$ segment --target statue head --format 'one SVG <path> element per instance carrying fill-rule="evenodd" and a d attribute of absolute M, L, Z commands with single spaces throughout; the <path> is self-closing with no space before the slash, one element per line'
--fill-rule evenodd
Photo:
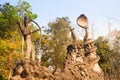
<path fill-rule="evenodd" d="M 88 21 L 87 17 L 83 14 L 81 14 L 77 19 L 77 24 L 81 27 L 87 29 L 88 27 Z"/>
<path fill-rule="evenodd" d="M 24 26 L 27 27 L 28 27 L 29 22 L 30 24 L 30 19 L 29 18 L 25 16 L 24 19 Z"/>
<path fill-rule="evenodd" d="M 74 28 L 71 28 L 70 31 L 73 32 L 74 30 Z"/>

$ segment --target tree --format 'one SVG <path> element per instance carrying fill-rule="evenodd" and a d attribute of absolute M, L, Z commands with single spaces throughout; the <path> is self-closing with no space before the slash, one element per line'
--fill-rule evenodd
<path fill-rule="evenodd" d="M 66 54 L 66 48 L 70 41 L 69 35 L 70 23 L 69 19 L 67 17 L 63 17 L 61 18 L 56 18 L 56 21 L 50 22 L 48 25 L 50 29 L 48 30 L 50 34 L 49 36 L 51 36 L 47 39 L 49 42 L 48 49 L 49 49 L 48 53 L 44 54 L 47 55 L 45 56 L 43 56 L 42 60 L 44 60 L 47 62 L 48 61 L 47 65 L 48 64 L 51 65 L 56 69 L 58 68 L 63 69 L 63 65 Z M 46 56 L 47 58 L 46 61 L 45 58 Z M 50 56 L 48 57 L 47 56 Z"/>
<path fill-rule="evenodd" d="M 3 6 L 1 3 L 0 8 L 0 80 L 8 79 L 10 77 L 12 68 L 14 67 L 15 63 L 18 63 L 16 62 L 20 61 L 21 57 L 22 57 L 21 52 L 21 35 L 18 28 L 17 23 L 16 25 L 17 20 L 22 20 L 23 17 L 24 16 L 26 15 L 30 17 L 31 19 L 35 19 L 37 17 L 36 14 L 33 14 L 30 8 L 32 7 L 27 2 L 23 1 L 24 2 L 20 1 L 19 1 L 17 5 L 18 6 L 14 6 L 8 3 L 3 4 Z M 23 15 L 23 16 L 20 16 L 20 12 Z M 33 26 L 30 27 L 33 29 Z M 24 11 L 24 13 L 21 12 Z"/>
<path fill-rule="evenodd" d="M 119 62 L 118 64 L 120 55 L 119 48 L 120 48 L 119 44 L 120 45 L 119 41 L 120 41 L 119 35 L 117 34 L 118 35 L 113 35 L 113 37 L 111 33 L 112 38 L 111 36 L 111 38 L 105 37 L 99 37 L 95 42 L 96 47 L 97 45 L 97 54 L 100 55 L 100 59 L 99 63 L 104 72 L 106 77 L 108 76 L 109 80 L 118 79 L 120 79 L 119 75 L 118 75 L 120 71 L 119 68 Z M 120 31 L 117 32 L 116 30 L 115 33 L 117 33 Z"/>
<path fill-rule="evenodd" d="M 110 48 L 112 52 L 109 57 L 110 57 L 110 63 L 111 67 L 110 65 L 110 71 L 109 76 L 111 80 L 112 80 L 112 78 L 116 79 L 120 79 L 119 75 L 120 71 L 119 66 L 120 62 L 119 64 L 120 60 L 120 30 L 114 30 L 109 33 L 109 38 L 108 36 L 109 40 Z"/>
<path fill-rule="evenodd" d="M 109 68 L 110 64 L 109 63 L 110 59 L 108 55 L 110 55 L 110 53 L 111 53 L 109 44 L 108 39 L 104 38 L 106 37 L 100 36 L 102 37 L 98 37 L 98 38 L 95 42 L 95 44 L 97 48 L 97 49 L 96 53 L 100 56 L 100 60 L 99 63 L 101 67 L 105 73 L 106 75 L 107 71 L 109 74 Z"/>

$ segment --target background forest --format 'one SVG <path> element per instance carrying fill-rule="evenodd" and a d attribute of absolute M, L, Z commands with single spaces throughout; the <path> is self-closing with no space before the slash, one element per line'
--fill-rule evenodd
<path fill-rule="evenodd" d="M 21 60 L 25 52 L 25 48 L 22 35 L 16 23 L 18 20 L 22 20 L 24 16 L 28 16 L 30 18 L 34 20 L 37 18 L 37 14 L 33 13 L 30 4 L 24 1 L 19 1 L 16 6 L 14 6 L 9 3 L 0 4 L 0 80 L 7 80 L 11 74 L 12 71 L 10 71 L 14 68 L 15 64 Z M 41 60 L 41 65 L 48 67 L 50 69 L 54 70 L 57 68 L 63 69 L 63 65 L 66 55 L 66 49 L 69 44 L 71 44 L 70 30 L 71 26 L 69 18 L 65 16 L 66 17 L 57 17 L 54 21 L 50 21 L 48 24 L 48 28 L 41 31 L 45 34 L 34 33 L 32 36 L 32 40 L 34 44 L 36 52 L 36 58 L 38 59 L 40 56 Z M 104 36 L 100 36 L 95 40 L 95 44 L 97 47 L 97 53 L 100 57 L 100 59 L 99 63 L 104 72 L 105 76 L 105 78 L 109 78 L 109 80 L 114 80 L 112 79 L 119 80 L 120 78 L 119 76 L 120 72 L 120 30 L 112 30 L 114 31 L 110 31 L 108 35 Z M 33 30 L 38 27 L 31 23 L 31 25 L 30 29 Z M 80 40 L 77 41 L 82 44 L 82 41 Z M 41 37 L 41 41 L 39 44 L 39 40 Z M 40 27 L 43 28 L 45 27 Z"/>

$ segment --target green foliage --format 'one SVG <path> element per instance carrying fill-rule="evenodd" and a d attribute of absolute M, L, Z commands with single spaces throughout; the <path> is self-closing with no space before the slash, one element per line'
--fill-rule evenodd
<path fill-rule="evenodd" d="M 2 56 L 6 56 L 4 55 L 8 54 L 14 50 L 14 49 L 18 51 L 20 51 L 19 48 L 20 50 L 20 43 L 19 45 L 20 41 L 18 42 L 19 41 L 15 42 L 14 42 L 10 40 L 4 40 L 6 39 L 2 40 L 1 38 L 0 42 L 1 46 L 0 44 L 0 55 Z M 7 44 L 7 45 L 6 46 L 6 44 Z M 17 49 L 18 49 L 18 50 L 17 50 Z"/>
<path fill-rule="evenodd" d="M 11 38 L 13 33 L 11 33 L 11 32 L 16 30 L 15 25 L 16 23 L 15 22 L 17 18 L 16 14 L 17 16 L 17 12 L 16 8 L 8 3 L 5 4 L 1 6 L 0 7 L 0 19 L 1 23 L 0 24 L 0 37 L 3 38 Z"/>
<path fill-rule="evenodd" d="M 109 73 L 108 74 L 111 79 L 113 79 L 113 78 L 117 80 L 119 80 L 120 78 L 119 76 L 120 72 L 120 62 L 119 64 L 120 60 L 120 30 L 113 30 L 110 38 L 110 42 L 112 46 L 111 47 L 111 54 L 107 56 L 109 56 L 109 66 L 110 64 L 109 69 Z"/>
<path fill-rule="evenodd" d="M 38 17 L 37 16 L 37 15 L 32 13 L 31 5 L 25 1 L 21 1 L 21 0 L 18 2 L 18 5 L 16 7 L 18 11 L 19 17 L 20 15 L 23 19 L 24 16 L 26 16 L 33 20 Z"/>
<path fill-rule="evenodd" d="M 114 40 L 112 36 L 113 41 L 112 41 L 109 39 L 105 39 L 105 37 L 100 37 L 96 40 L 95 44 L 97 47 L 97 54 L 100 55 L 100 59 L 99 63 L 105 74 L 108 75 L 109 78 L 112 79 L 119 79 L 119 76 L 118 75 L 120 71 L 119 70 L 119 65 L 118 60 L 119 62 L 120 54 L 119 50 L 120 46 L 119 48 L 120 42 L 119 44 L 120 39 L 114 36 L 117 36 L 115 35 L 113 36 L 115 37 Z M 113 47 L 111 49 L 109 43 L 112 43 Z"/>
<path fill-rule="evenodd" d="M 107 39 L 104 38 L 106 37 L 100 37 L 95 41 L 95 45 L 97 46 L 97 51 L 96 51 L 99 56 L 100 56 L 100 60 L 99 63 L 101 67 L 104 71 L 107 71 L 109 68 L 109 62 L 108 57 L 109 59 L 108 55 L 110 54 L 110 49 L 109 44 Z"/>
<path fill-rule="evenodd" d="M 70 23 L 69 19 L 66 17 L 62 17 L 64 18 L 57 18 L 56 21 L 51 22 L 47 25 L 51 28 L 47 31 L 50 31 L 50 35 L 49 36 L 51 37 L 47 37 L 49 38 L 45 40 L 50 41 L 46 44 L 49 44 L 46 46 L 48 46 L 47 48 L 48 52 L 46 52 L 46 54 L 42 57 L 42 61 L 46 62 L 50 65 L 54 66 L 56 70 L 58 68 L 63 69 L 63 64 L 66 54 L 66 48 L 70 41 L 69 35 Z"/>
<path fill-rule="evenodd" d="M 97 54 L 101 56 L 107 55 L 105 54 L 109 51 L 109 47 L 108 40 L 104 39 L 104 37 L 100 37 L 96 40 L 95 45 L 96 45 L 98 49 L 97 50 Z"/>
<path fill-rule="evenodd" d="M 12 67 L 13 69 L 14 64 L 20 59 L 21 59 L 21 53 L 20 55 L 21 47 L 21 43 L 20 45 L 21 41 L 14 41 L 16 42 L 9 40 L 1 39 L 0 42 L 1 46 L 0 44 L 0 71 L 1 69 L 0 73 L 3 78 L 7 79 L 8 77 L 9 71 Z"/>
<path fill-rule="evenodd" d="M 10 74 L 10 70 L 14 67 L 15 63 L 16 63 L 22 58 L 21 49 L 22 41 L 21 43 L 22 38 L 21 40 L 21 34 L 18 27 L 16 23 L 18 20 L 22 20 L 24 16 L 27 16 L 33 20 L 37 17 L 37 15 L 32 13 L 31 8 L 31 7 L 28 2 L 23 1 L 19 1 L 17 5 L 15 6 L 12 5 L 8 3 L 2 4 L 0 4 L 0 80 L 7 80 L 9 78 Z M 31 36 L 34 36 L 38 38 L 38 33 L 36 33 Z M 33 26 L 31 26 L 32 30 L 34 29 Z M 34 38 L 33 41 L 36 41 Z"/>
<path fill-rule="evenodd" d="M 37 16 L 37 15 L 32 13 L 31 8 L 31 6 L 29 5 L 30 4 L 24 1 L 22 2 L 23 1 L 19 1 L 17 5 L 18 6 L 14 6 L 8 3 L 6 3 L 0 6 L 0 37 L 3 38 L 8 38 L 9 37 L 10 38 L 15 37 L 13 35 L 15 31 L 19 33 L 16 33 L 16 34 L 20 33 L 18 31 L 17 23 L 16 25 L 17 20 L 21 20 L 24 16 L 28 16 L 30 19 L 34 20 Z"/>

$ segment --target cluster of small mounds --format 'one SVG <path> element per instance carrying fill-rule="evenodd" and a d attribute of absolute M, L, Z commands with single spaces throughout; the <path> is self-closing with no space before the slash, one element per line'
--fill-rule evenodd
<path fill-rule="evenodd" d="M 40 66 L 40 65 L 39 61 L 34 61 L 22 60 L 21 62 L 17 64 L 15 68 L 13 70 L 13 75 L 11 79 L 9 80 L 45 80 L 45 79 L 49 80 L 53 80 L 53 76 L 51 72 L 49 70 L 48 71 L 46 67 L 44 67 Z"/>
<path fill-rule="evenodd" d="M 13 75 L 11 79 L 12 80 L 104 80 L 104 76 L 102 71 L 98 64 L 99 58 L 100 60 L 99 56 L 96 55 L 96 50 L 97 48 L 93 45 L 93 41 L 89 41 L 90 42 L 85 45 L 86 46 L 78 45 L 69 45 L 67 49 L 67 55 L 66 60 L 64 64 L 64 70 L 61 71 L 60 69 L 56 69 L 56 71 L 55 72 L 51 72 L 45 67 L 41 66 L 39 61 L 31 61 L 23 60 L 19 63 L 16 66 L 13 71 Z"/>

